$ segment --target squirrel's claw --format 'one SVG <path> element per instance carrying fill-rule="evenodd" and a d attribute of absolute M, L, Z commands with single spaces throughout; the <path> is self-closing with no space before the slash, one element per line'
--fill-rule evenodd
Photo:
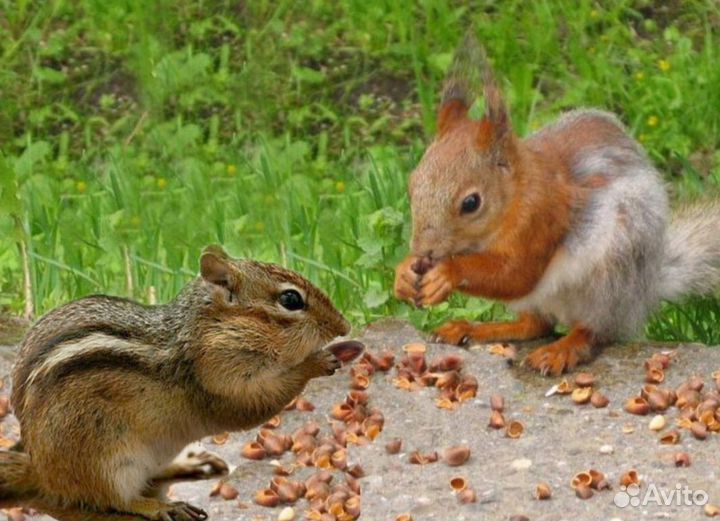
<path fill-rule="evenodd" d="M 544 376 L 549 374 L 553 376 L 558 376 L 564 372 L 574 369 L 578 364 L 591 358 L 591 347 L 584 330 L 573 330 L 566 336 L 557 341 L 545 346 L 540 347 L 528 355 L 524 361 L 524 365 L 536 370 Z"/>
<path fill-rule="evenodd" d="M 448 321 L 434 331 L 434 337 L 439 342 L 445 343 L 458 346 L 464 346 L 468 344 L 471 338 L 472 324 L 463 320 L 458 320 L 454 321 Z"/>

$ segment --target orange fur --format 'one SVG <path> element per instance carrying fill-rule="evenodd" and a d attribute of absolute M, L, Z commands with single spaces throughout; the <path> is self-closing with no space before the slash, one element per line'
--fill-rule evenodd
<path fill-rule="evenodd" d="M 438 136 L 441 136 L 446 133 L 458 122 L 466 118 L 468 111 L 468 107 L 459 99 L 451 99 L 443 104 L 438 112 L 437 129 Z"/>
<path fill-rule="evenodd" d="M 482 342 L 508 340 L 526 340 L 545 336 L 551 333 L 553 329 L 552 325 L 540 317 L 531 313 L 520 313 L 517 320 L 509 322 L 474 323 L 466 321 L 448 321 L 434 332 L 441 337 L 452 344 L 464 344 L 470 340 Z"/>
<path fill-rule="evenodd" d="M 586 328 L 577 324 L 567 335 L 552 343 L 536 349 L 525 360 L 526 365 L 539 371 L 543 374 L 560 375 L 563 371 L 572 369 L 579 363 L 587 361 L 591 358 L 592 333 Z"/>
<path fill-rule="evenodd" d="M 569 228 L 572 211 L 577 202 L 578 190 L 571 184 L 569 172 L 560 164 L 548 164 L 538 159 L 523 162 L 512 179 L 514 197 L 505 213 L 489 226 L 496 226 L 494 235 L 498 238 L 493 245 L 484 252 L 450 257 L 446 260 L 454 287 L 472 295 L 501 300 L 511 300 L 523 297 L 531 292 L 542 276 L 559 247 Z M 523 150 L 523 144 L 518 142 L 518 156 L 532 156 L 532 152 Z M 526 188 L 529 184 L 542 188 L 529 194 Z"/>
<path fill-rule="evenodd" d="M 485 150 L 489 149 L 492 144 L 493 134 L 493 126 L 488 118 L 484 118 L 477 123 L 476 137 L 476 145 L 479 150 Z"/>

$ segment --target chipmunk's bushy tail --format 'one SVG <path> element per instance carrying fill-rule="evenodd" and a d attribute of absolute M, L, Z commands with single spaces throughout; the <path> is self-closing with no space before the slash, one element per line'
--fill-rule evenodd
<path fill-rule="evenodd" d="M 720 288 L 720 202 L 707 202 L 690 205 L 682 208 L 675 213 L 668 229 L 660 283 L 660 297 L 669 300 L 677 300 L 689 295 L 707 295 Z"/>

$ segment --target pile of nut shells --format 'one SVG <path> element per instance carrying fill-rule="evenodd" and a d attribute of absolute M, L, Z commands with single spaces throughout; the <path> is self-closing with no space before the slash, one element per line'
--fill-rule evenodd
<path fill-rule="evenodd" d="M 392 383 L 398 388 L 411 391 L 426 387 L 434 387 L 438 388 L 439 395 L 435 402 L 437 407 L 451 410 L 455 409 L 463 402 L 476 396 L 478 388 L 478 382 L 475 377 L 463 372 L 463 359 L 457 355 L 453 354 L 439 355 L 428 364 L 425 357 L 426 347 L 423 343 L 410 343 L 402 347 L 405 353 L 399 362 L 396 369 L 397 373 Z"/>
<path fill-rule="evenodd" d="M 606 490 L 611 488 L 609 483 L 606 479 L 604 473 L 595 469 L 590 469 L 575 474 L 571 481 L 571 487 L 575 490 L 576 496 L 582 499 L 587 499 L 593 496 L 594 491 Z M 536 496 L 539 499 L 546 499 L 548 498 L 539 496 L 539 490 L 536 490 Z"/>
<path fill-rule="evenodd" d="M 627 400 L 624 407 L 627 412 L 636 415 L 646 415 L 652 412 L 657 413 L 648 426 L 654 431 L 661 431 L 667 424 L 663 413 L 673 407 L 679 411 L 675 422 L 677 429 L 669 430 L 660 436 L 659 441 L 664 444 L 677 444 L 681 437 L 680 430 L 686 430 L 698 440 L 705 440 L 710 434 L 720 432 L 720 370 L 712 374 L 714 386 L 705 386 L 704 380 L 698 376 L 692 376 L 673 390 L 662 386 L 665 376 L 665 370 L 670 366 L 671 358 L 669 354 L 659 353 L 654 355 L 645 362 L 646 376 L 646 383 L 640 390 L 638 395 Z M 685 464 L 682 460 L 679 464 Z"/>
<path fill-rule="evenodd" d="M 256 504 L 268 507 L 286 505 L 277 518 L 291 520 L 296 516 L 293 506 L 302 499 L 306 500 L 305 518 L 312 520 L 352 521 L 360 515 L 361 505 L 359 479 L 365 475 L 363 468 L 357 463 L 349 463 L 347 449 L 349 445 L 363 446 L 372 443 L 383 429 L 385 419 L 381 411 L 370 406 L 367 389 L 375 372 L 389 371 L 394 363 L 394 356 L 391 352 L 374 353 L 367 350 L 359 360 L 349 368 L 350 389 L 344 400 L 333 405 L 330 411 L 329 429 L 325 429 L 316 421 L 307 421 L 290 435 L 276 431 L 281 424 L 281 416 L 276 416 L 262 426 L 255 439 L 246 443 L 241 452 L 243 457 L 254 460 L 269 458 L 279 458 L 288 453 L 292 455 L 292 463 L 274 462 L 274 474 L 267 487 L 256 491 L 254 499 Z M 210 494 L 229 499 L 237 498 L 237 490 L 228 483 L 219 482 Z M 284 410 L 313 411 L 314 405 L 302 397 L 297 397 Z M 317 470 L 307 479 L 293 479 L 294 472 L 307 466 Z M 336 479 L 339 472 L 342 479 Z"/>
<path fill-rule="evenodd" d="M 605 408 L 609 403 L 609 399 L 602 392 L 595 390 L 596 378 L 590 373 L 583 372 L 576 375 L 574 381 L 574 385 L 570 383 L 567 379 L 563 379 L 560 383 L 553 386 L 545 395 L 550 396 L 554 394 L 565 395 L 570 395 L 573 402 L 577 405 L 591 404 L 596 408 Z"/>

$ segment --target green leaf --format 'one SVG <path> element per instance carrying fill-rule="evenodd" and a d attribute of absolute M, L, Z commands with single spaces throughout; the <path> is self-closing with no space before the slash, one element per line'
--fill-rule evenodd
<path fill-rule="evenodd" d="M 444 52 L 442 53 L 438 53 L 432 54 L 428 56 L 428 62 L 431 68 L 432 68 L 437 72 L 441 74 L 446 72 L 450 66 L 452 62 L 453 58 L 453 54 L 449 52 Z"/>
<path fill-rule="evenodd" d="M 301 82 L 312 84 L 318 84 L 323 83 L 326 79 L 325 74 L 320 71 L 306 67 L 298 66 L 293 66 L 292 70 L 292 74 L 294 78 Z"/>
<path fill-rule="evenodd" d="M 364 302 L 367 307 L 371 309 L 377 308 L 385 304 L 389 298 L 389 292 L 382 287 L 378 281 L 372 281 L 369 286 L 364 297 Z"/>
<path fill-rule="evenodd" d="M 27 146 L 20 157 L 15 162 L 15 172 L 20 180 L 31 175 L 36 164 L 42 162 L 50 154 L 51 150 L 50 144 L 44 141 L 37 141 Z"/>
<path fill-rule="evenodd" d="M 34 70 L 34 74 L 37 80 L 41 82 L 53 84 L 64 84 L 67 80 L 67 76 L 61 71 L 55 69 L 44 67 L 38 67 Z"/>

